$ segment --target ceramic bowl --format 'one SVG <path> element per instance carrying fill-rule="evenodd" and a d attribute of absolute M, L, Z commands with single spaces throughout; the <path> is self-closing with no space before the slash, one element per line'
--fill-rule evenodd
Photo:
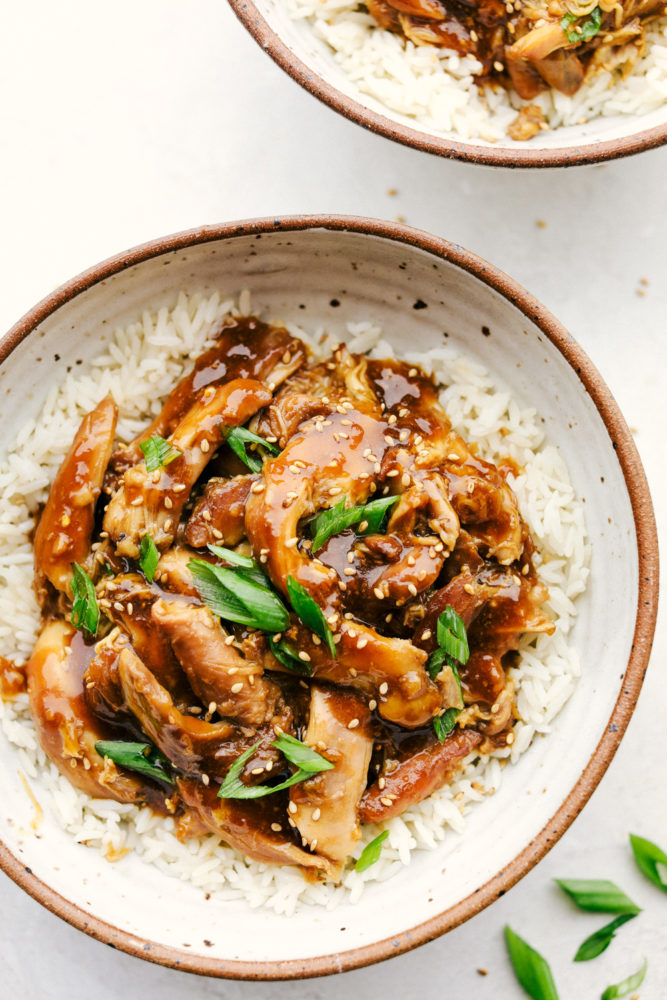
<path fill-rule="evenodd" d="M 645 115 L 621 115 L 596 119 L 588 123 L 544 131 L 528 142 L 517 142 L 507 137 L 494 143 L 480 139 L 465 140 L 453 132 L 437 132 L 419 124 L 415 119 L 389 108 L 376 99 L 364 93 L 336 62 L 332 50 L 314 34 L 309 23 L 290 19 L 285 0 L 229 0 L 230 5 L 240 20 L 265 52 L 302 87 L 347 118 L 377 133 L 408 146 L 440 156 L 494 166 L 519 167 L 568 166 L 600 162 L 641 152 L 667 143 L 667 104 Z"/>
<path fill-rule="evenodd" d="M 111 865 L 96 850 L 75 844 L 47 814 L 37 837 L 29 831 L 33 808 L 18 777 L 19 764 L 15 749 L 0 743 L 0 777 L 4 795 L 0 821 L 0 865 L 11 878 L 52 911 L 93 936 L 137 956 L 184 970 L 229 978 L 286 978 L 325 974 L 369 964 L 403 952 L 448 931 L 494 901 L 539 861 L 578 815 L 609 764 L 635 706 L 650 648 L 656 611 L 657 543 L 648 486 L 628 428 L 603 380 L 572 337 L 530 294 L 485 261 L 443 240 L 394 224 L 322 216 L 248 222 L 200 229 L 153 242 L 98 265 L 51 294 L 15 326 L 0 344 L 0 378 L 4 448 L 27 418 L 36 416 L 50 388 L 63 378 L 67 365 L 92 358 L 117 324 L 123 326 L 146 309 L 175 304 L 177 290 L 235 294 L 247 288 L 267 315 L 342 332 L 347 321 L 363 318 L 380 322 L 399 355 L 404 346 L 430 348 L 448 333 L 451 342 L 480 359 L 524 401 L 542 413 L 547 434 L 567 460 L 579 496 L 584 498 L 593 552 L 590 582 L 573 636 L 585 670 L 548 738 L 537 740 L 516 767 L 507 767 L 500 791 L 471 812 L 464 836 L 450 838 L 434 851 L 415 852 L 412 864 L 390 881 L 369 886 L 358 905 L 345 904 L 331 912 L 306 907 L 288 919 L 240 905 L 204 901 L 200 890 L 164 875 L 130 855 Z"/>

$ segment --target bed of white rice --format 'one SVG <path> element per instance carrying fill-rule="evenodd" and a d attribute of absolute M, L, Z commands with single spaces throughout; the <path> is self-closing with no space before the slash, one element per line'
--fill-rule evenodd
<path fill-rule="evenodd" d="M 667 18 L 660 18 L 647 25 L 645 50 L 625 80 L 616 72 L 603 71 L 590 78 L 572 98 L 550 89 L 527 102 L 501 88 L 478 87 L 474 77 L 482 67 L 476 58 L 429 46 L 417 46 L 378 26 L 370 15 L 359 10 L 357 0 L 286 0 L 289 15 L 296 20 L 307 20 L 316 36 L 330 48 L 352 85 L 393 111 L 414 119 L 420 125 L 437 133 L 453 133 L 464 139 L 507 140 L 507 130 L 523 103 L 538 104 L 550 128 L 581 124 L 601 116 L 640 115 L 657 109 L 667 102 Z"/>
<path fill-rule="evenodd" d="M 390 832 L 379 862 L 360 875 L 350 865 L 340 886 L 308 884 L 297 870 L 264 865 L 249 861 L 210 835 L 181 844 L 174 834 L 174 821 L 157 817 L 148 809 L 89 798 L 72 787 L 45 756 L 38 743 L 25 696 L 0 705 L 0 725 L 7 741 L 14 745 L 16 765 L 39 804 L 76 840 L 121 865 L 129 850 L 165 872 L 226 900 L 244 898 L 253 906 L 266 906 L 289 916 L 302 903 L 334 907 L 345 899 L 357 901 L 368 882 L 387 879 L 408 862 L 412 851 L 432 848 L 453 832 L 462 831 L 468 809 L 498 789 L 506 760 L 516 761 L 537 733 L 546 734 L 573 689 L 581 667 L 567 640 L 577 615 L 575 599 L 585 589 L 589 552 L 582 508 L 575 495 L 564 463 L 554 448 L 544 444 L 536 411 L 524 407 L 492 379 L 484 368 L 447 347 L 406 357 L 430 370 L 445 387 L 441 396 L 455 428 L 492 460 L 509 455 L 525 470 L 511 482 L 539 549 L 540 575 L 550 590 L 549 607 L 558 624 L 554 635 L 524 641 L 520 664 L 514 672 L 521 721 L 516 724 L 514 746 L 477 762 L 470 760 L 453 783 L 386 825 Z M 216 295 L 206 298 L 181 296 L 175 309 L 143 314 L 139 321 L 115 333 L 106 350 L 86 366 L 78 368 L 52 389 L 40 413 L 21 430 L 7 459 L 0 464 L 0 654 L 21 662 L 28 658 L 41 625 L 32 588 L 32 553 L 30 539 L 36 506 L 46 498 L 50 483 L 82 417 L 109 391 L 120 409 L 119 436 L 128 440 L 142 428 L 181 374 L 189 359 L 206 347 L 211 326 L 229 311 L 250 312 L 250 300 L 245 292 L 237 304 Z M 394 353 L 379 329 L 362 322 L 349 325 L 351 349 L 386 357 Z M 326 332 L 293 328 L 315 351 L 329 349 Z M 367 826 L 357 852 L 380 831 L 378 827 Z"/>

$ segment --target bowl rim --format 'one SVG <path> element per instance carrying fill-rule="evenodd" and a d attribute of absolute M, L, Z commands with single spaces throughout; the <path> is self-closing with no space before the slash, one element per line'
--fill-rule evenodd
<path fill-rule="evenodd" d="M 144 261 L 201 244 L 251 235 L 309 230 L 344 231 L 387 240 L 423 250 L 470 273 L 510 302 L 542 331 L 573 369 L 602 418 L 617 455 L 631 503 L 637 540 L 638 564 L 638 599 L 633 643 L 617 701 L 600 740 L 575 785 L 539 834 L 504 868 L 474 892 L 439 915 L 387 939 L 339 953 L 285 961 L 252 962 L 209 958 L 145 939 L 107 923 L 68 900 L 42 881 L 0 841 L 0 867 L 13 881 L 54 914 L 98 940 L 134 956 L 179 970 L 227 979 L 274 980 L 315 977 L 362 967 L 402 954 L 441 935 L 478 913 L 510 888 L 539 862 L 578 816 L 609 766 L 632 715 L 647 667 L 656 622 L 658 590 L 658 547 L 656 525 L 648 484 L 632 435 L 610 390 L 581 347 L 554 316 L 518 283 L 482 258 L 444 239 L 400 224 L 361 217 L 330 215 L 300 215 L 276 218 L 260 218 L 201 227 L 159 238 L 108 258 L 63 284 L 35 305 L 0 339 L 0 365 L 49 315 L 96 284 Z"/>
<path fill-rule="evenodd" d="M 667 121 L 628 136 L 572 146 L 547 149 L 502 146 L 492 147 L 431 134 L 395 121 L 383 114 L 372 110 L 333 86 L 298 58 L 269 25 L 252 0 L 228 0 L 234 13 L 261 48 L 296 82 L 323 103 L 349 120 L 375 133 L 412 148 L 446 158 L 483 165 L 514 168 L 565 167 L 594 164 L 629 156 L 667 144 Z"/>

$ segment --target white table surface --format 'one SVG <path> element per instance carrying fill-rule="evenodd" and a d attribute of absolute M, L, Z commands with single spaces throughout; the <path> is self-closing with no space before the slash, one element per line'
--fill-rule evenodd
<path fill-rule="evenodd" d="M 529 288 L 570 328 L 606 378 L 632 427 L 649 476 L 662 538 L 667 531 L 664 427 L 667 416 L 667 297 L 664 242 L 666 149 L 602 166 L 563 171 L 500 171 L 445 161 L 400 147 L 350 124 L 300 90 L 265 56 L 235 20 L 224 0 L 118 0 L 113 4 L 37 1 L 3 6 L 0 16 L 0 332 L 60 282 L 116 251 L 172 231 L 230 219 L 304 212 L 330 212 L 397 218 L 455 241 L 491 260 Z M 465 994 L 473 998 L 521 998 L 504 953 L 501 930 L 507 921 L 549 957 L 563 1000 L 593 998 L 649 960 L 642 1000 L 667 997 L 667 899 L 634 869 L 626 836 L 631 829 L 667 846 L 667 803 L 664 755 L 667 641 L 663 609 L 647 681 L 628 732 L 606 776 L 580 818 L 541 864 L 502 900 L 441 940 L 379 966 L 326 979 L 289 983 L 236 983 L 201 979 L 144 963 L 97 943 L 57 919 L 0 875 L 0 997 L 170 1000 L 184 996 L 253 1000 L 332 1000 L 348 993 L 394 1000 L 420 995 L 427 1000 Z M 605 919 L 575 912 L 550 881 L 557 876 L 612 878 L 645 910 L 621 932 L 607 953 L 591 963 L 573 965 L 575 947 Z"/>

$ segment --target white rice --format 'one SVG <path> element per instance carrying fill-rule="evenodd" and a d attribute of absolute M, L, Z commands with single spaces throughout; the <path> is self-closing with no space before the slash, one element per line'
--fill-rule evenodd
<path fill-rule="evenodd" d="M 396 34 L 380 28 L 369 14 L 359 11 L 357 0 L 286 0 L 288 12 L 293 19 L 307 21 L 316 36 L 333 51 L 335 59 L 349 79 L 351 88 L 374 98 L 389 109 L 413 119 L 423 127 L 438 134 L 455 134 L 464 139 L 480 138 L 490 142 L 507 139 L 507 129 L 524 103 L 537 104 L 550 128 L 581 124 L 602 116 L 641 115 L 655 110 L 667 103 L 667 18 L 657 19 L 644 27 L 646 47 L 625 80 L 618 72 L 602 71 L 588 79 L 572 98 L 551 89 L 526 102 L 499 86 L 478 88 L 474 77 L 482 68 L 476 57 L 430 46 L 417 46 Z"/>
<path fill-rule="evenodd" d="M 516 762 L 536 733 L 549 733 L 553 720 L 571 694 L 580 671 L 578 657 L 567 641 L 577 613 L 574 601 L 585 588 L 589 553 L 582 509 L 571 486 L 567 468 L 555 448 L 545 445 L 537 413 L 520 405 L 502 386 L 495 384 L 483 367 L 445 346 L 425 354 L 416 352 L 405 359 L 422 365 L 446 386 L 441 396 L 455 428 L 490 461 L 510 456 L 525 470 L 511 482 L 539 550 L 539 574 L 550 590 L 549 607 L 558 625 L 553 636 L 526 637 L 519 666 L 512 671 L 521 719 L 515 726 L 515 744 L 475 764 L 473 755 L 453 783 L 382 827 L 366 826 L 356 853 L 385 826 L 390 831 L 380 861 L 359 875 L 350 864 L 340 886 L 308 884 L 298 870 L 254 863 L 209 835 L 181 844 L 175 836 L 173 819 L 155 816 L 149 809 L 88 798 L 60 775 L 39 746 L 24 695 L 0 705 L 0 728 L 16 750 L 16 761 L 40 803 L 77 842 L 102 851 L 109 861 L 130 850 L 173 877 L 185 880 L 223 900 L 244 900 L 289 915 L 302 903 L 334 907 L 345 899 L 358 900 L 367 882 L 387 879 L 409 862 L 411 851 L 432 848 L 453 832 L 460 833 L 471 805 L 498 790 L 506 757 Z M 30 536 L 38 504 L 46 499 L 49 486 L 82 417 L 109 391 L 120 407 L 119 436 L 126 441 L 135 435 L 155 412 L 191 358 L 205 349 L 212 324 L 236 308 L 232 300 L 181 295 L 174 310 L 142 315 L 138 322 L 116 331 L 107 350 L 51 390 L 39 416 L 21 429 L 7 459 L 0 464 L 0 653 L 20 663 L 28 659 L 40 628 L 39 610 L 32 590 L 33 560 Z M 349 325 L 350 348 L 385 358 L 394 353 L 378 328 L 363 322 Z M 308 342 L 314 350 L 327 352 L 332 342 L 322 330 L 311 336 L 294 326 L 293 332 Z M 241 295 L 238 312 L 250 312 L 249 296 Z"/>

